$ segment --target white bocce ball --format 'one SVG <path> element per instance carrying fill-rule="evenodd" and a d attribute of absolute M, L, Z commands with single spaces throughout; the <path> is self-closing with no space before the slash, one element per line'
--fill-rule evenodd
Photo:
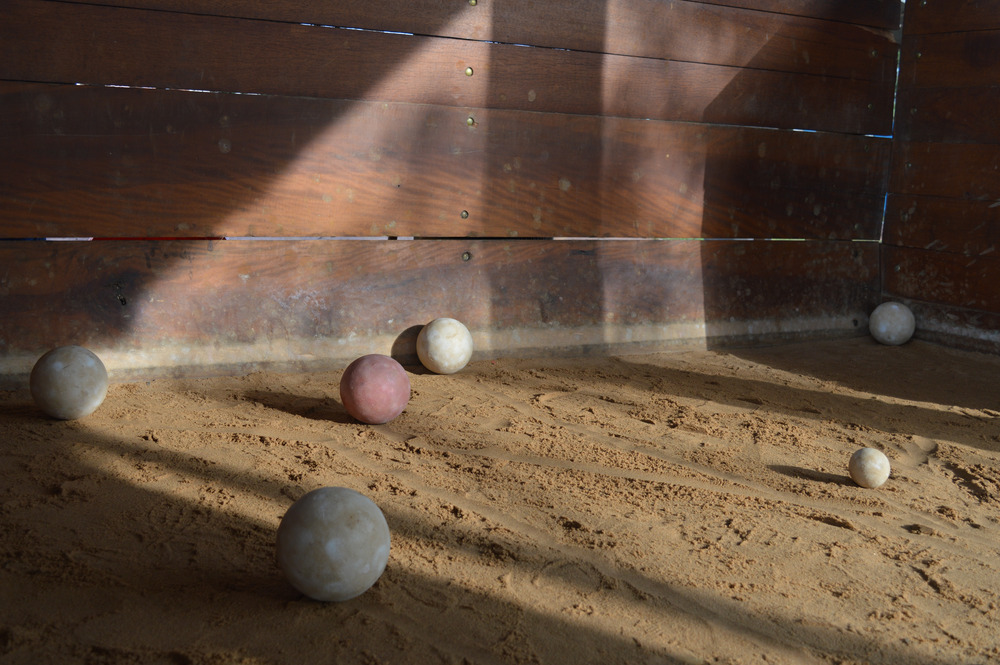
<path fill-rule="evenodd" d="M 98 356 L 89 350 L 79 346 L 66 346 L 53 349 L 44 354 L 35 364 L 29 378 L 30 391 L 37 406 L 48 415 L 54 418 L 68 420 L 84 417 L 94 412 L 104 402 L 108 387 L 108 376 L 105 366 Z"/>
<path fill-rule="evenodd" d="M 277 532 L 277 564 L 293 587 L 310 598 L 321 601 L 345 601 L 360 595 L 370 588 L 381 576 L 388 562 L 390 547 L 390 532 L 383 513 L 371 499 L 351 489 L 340 487 L 324 487 L 309 492 L 292 505 L 282 519 Z"/>
<path fill-rule="evenodd" d="M 896 302 L 881 303 L 872 313 L 869 322 L 870 333 L 879 342 L 886 345 L 900 345 L 909 341 L 915 331 L 915 320 L 911 311 L 906 305 Z"/>
<path fill-rule="evenodd" d="M 872 448 L 862 448 L 853 453 L 849 461 L 848 468 L 850 476 L 859 486 L 867 488 L 877 488 L 884 484 L 890 475 L 890 464 L 886 455 L 880 451 Z"/>
<path fill-rule="evenodd" d="M 418 335 L 416 344 L 418 357 L 426 368 L 438 374 L 452 374 L 464 368 L 472 357 L 473 343 L 472 337 L 465 325 L 453 318 L 438 318 L 425 325 Z"/>

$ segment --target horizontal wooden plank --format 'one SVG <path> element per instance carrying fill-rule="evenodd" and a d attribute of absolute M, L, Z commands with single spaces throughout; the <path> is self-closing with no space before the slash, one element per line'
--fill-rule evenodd
<path fill-rule="evenodd" d="M 1000 86 L 988 87 L 940 88 L 901 88 L 899 92 L 895 135 L 899 140 L 930 142 L 989 143 L 1000 144 L 1000 125 L 995 121 L 994 112 L 1000 105 Z"/>
<path fill-rule="evenodd" d="M 993 202 L 1000 199 L 1000 153 L 995 145 L 980 144 L 895 141 L 893 147 L 894 153 L 890 191 L 897 194 L 933 196 Z"/>
<path fill-rule="evenodd" d="M 888 139 L 681 123 L 429 106 L 80 86 L 0 84 L 0 103 L 6 122 L 0 126 L 0 218 L 4 237 L 339 236 L 501 236 L 760 237 L 851 239 L 878 237 L 889 154 Z"/>
<path fill-rule="evenodd" d="M 889 244 L 924 249 L 957 253 L 969 256 L 984 256 L 994 253 L 1000 245 L 1000 202 L 914 196 L 890 195 L 887 202 L 886 221 L 883 241 Z"/>
<path fill-rule="evenodd" d="M 407 331 L 438 316 L 458 317 L 473 331 L 479 353 L 499 353 L 523 349 L 611 347 L 739 337 L 748 340 L 862 329 L 877 289 L 877 243 L 828 242 L 467 240 L 367 241 L 361 240 L 101 242 L 0 242 L 0 375 L 25 370 L 48 347 L 72 343 L 93 347 L 117 370 L 172 367 L 183 372 L 210 366 L 345 359 L 366 352 L 388 352 Z"/>
<path fill-rule="evenodd" d="M 898 4 L 889 1 L 877 3 L 781 2 L 706 3 L 683 0 L 578 0 L 570 5 L 529 0 L 482 1 L 473 4 L 459 0 L 417 0 L 407 3 L 355 0 L 332 2 L 292 0 L 105 0 L 96 4 L 240 18 L 253 18 L 489 41 L 732 66 L 753 66 L 766 69 L 870 80 L 892 74 L 896 48 L 892 35 L 858 26 L 878 26 L 893 30 L 898 26 Z"/>
<path fill-rule="evenodd" d="M 993 29 L 1000 29 L 1000 0 L 950 0 L 949 1 L 911 2 L 906 5 L 904 31 L 906 35 L 913 35 Z"/>
<path fill-rule="evenodd" d="M 981 31 L 923 35 L 913 35 L 905 40 L 901 51 L 900 88 L 974 88 L 1000 85 L 1000 30 L 979 30 Z"/>
<path fill-rule="evenodd" d="M 892 78 L 880 73 L 874 79 L 775 72 L 768 62 L 753 62 L 741 68 L 478 42 L 171 13 L 64 4 L 53 5 L 42 0 L 13 0 L 12 10 L 0 27 L 0 79 L 96 84 L 388 101 L 767 126 L 883 135 L 891 128 Z"/>
<path fill-rule="evenodd" d="M 996 313 L 1000 313 L 1000 290 L 996 287 L 1000 280 L 1000 261 L 993 254 L 982 256 L 965 256 L 957 253 L 883 245 L 884 291 L 895 296 L 960 308 Z"/>
<path fill-rule="evenodd" d="M 897 30 L 900 26 L 902 3 L 897 0 L 880 0 L 873 2 L 829 2 L 829 0 L 700 0 L 704 3 L 738 7 L 776 13 L 824 19 L 883 28 L 887 30 Z"/>

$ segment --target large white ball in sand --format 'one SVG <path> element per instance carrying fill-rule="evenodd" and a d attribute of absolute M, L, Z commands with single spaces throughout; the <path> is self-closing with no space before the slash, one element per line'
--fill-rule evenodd
<path fill-rule="evenodd" d="M 867 488 L 877 488 L 884 484 L 890 475 L 890 464 L 886 455 L 877 449 L 869 448 L 862 448 L 853 453 L 849 461 L 848 468 L 850 476 L 859 486 Z"/>
<path fill-rule="evenodd" d="M 337 487 L 324 487 L 309 492 L 293 504 L 281 520 L 277 533 L 277 564 L 293 587 L 310 598 L 322 601 L 344 601 L 359 596 L 376 583 L 387 565 L 390 548 L 390 532 L 383 513 L 371 499 L 349 488 Z"/>
<path fill-rule="evenodd" d="M 66 420 L 77 419 L 93 413 L 105 399 L 108 387 L 108 375 L 104 364 L 96 354 L 82 346 L 65 346 L 53 349 L 44 354 L 35 364 L 29 378 L 30 391 L 37 406 L 48 415 L 54 418 Z"/>
<path fill-rule="evenodd" d="M 425 325 L 418 334 L 416 346 L 419 359 L 426 368 L 438 374 L 452 374 L 465 367 L 471 358 L 473 351 L 473 341 L 470 333 L 464 324 L 452 318 L 438 318 Z"/>
<path fill-rule="evenodd" d="M 901 345 L 910 340 L 915 330 L 915 320 L 911 311 L 906 305 L 896 302 L 886 302 L 878 306 L 872 313 L 869 320 L 869 328 L 872 335 L 878 342 L 887 345 Z"/>

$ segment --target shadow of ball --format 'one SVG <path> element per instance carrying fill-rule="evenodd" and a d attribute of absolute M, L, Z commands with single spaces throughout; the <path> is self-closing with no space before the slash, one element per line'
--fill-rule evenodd
<path fill-rule="evenodd" d="M 417 352 L 417 338 L 424 325 L 414 325 L 409 327 L 399 334 L 394 341 L 390 352 L 390 356 L 406 368 L 411 369 L 424 369 L 419 359 Z"/>

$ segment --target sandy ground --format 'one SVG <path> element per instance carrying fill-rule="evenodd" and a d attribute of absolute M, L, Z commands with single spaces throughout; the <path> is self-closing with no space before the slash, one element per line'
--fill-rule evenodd
<path fill-rule="evenodd" d="M 76 422 L 51 421 L 39 413 L 23 390 L 0 394 L 0 663 L 308 664 L 313 663 L 988 663 L 1000 658 L 1000 390 L 1000 359 L 915 342 L 894 349 L 860 339 L 749 350 L 693 351 L 617 358 L 481 361 L 452 376 L 411 373 L 412 399 L 403 416 L 383 426 L 354 423 L 338 402 L 338 372 L 115 384 L 98 412 Z M 288 585 L 274 563 L 275 530 L 284 511 L 304 492 L 325 485 L 350 486 L 378 502 L 393 536 L 389 567 L 375 586 L 359 598 L 336 605 L 307 600 Z M 894 465 L 889 483 L 876 491 L 856 487 L 846 474 L 848 456 L 863 445 L 884 450 Z"/>

